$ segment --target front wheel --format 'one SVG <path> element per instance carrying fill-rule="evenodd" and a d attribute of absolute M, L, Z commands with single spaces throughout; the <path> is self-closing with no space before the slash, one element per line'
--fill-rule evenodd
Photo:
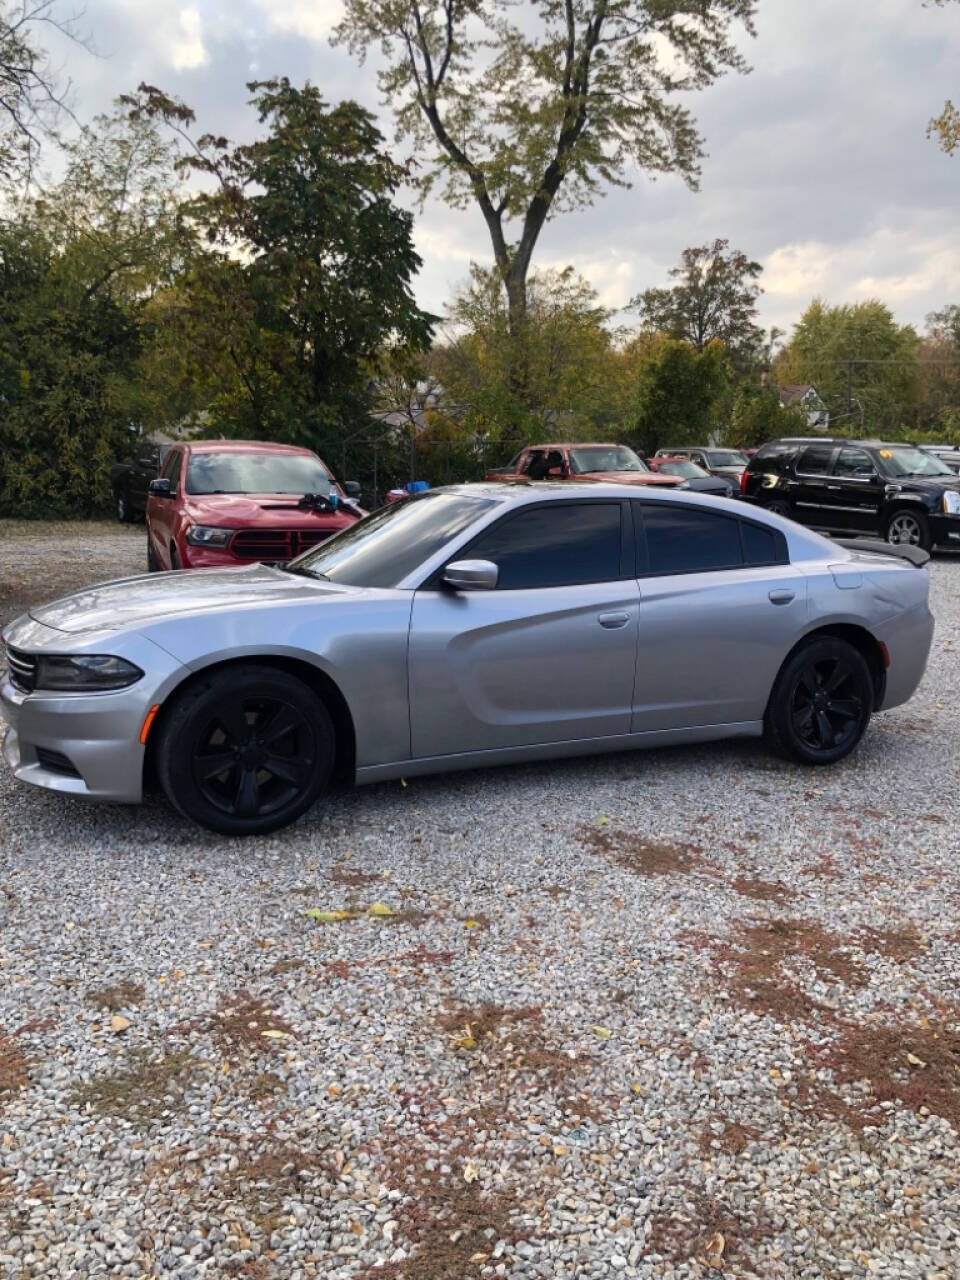
<path fill-rule="evenodd" d="M 150 573 L 157 572 L 159 568 L 153 546 L 152 540 L 148 531 L 147 540 L 147 571 Z"/>
<path fill-rule="evenodd" d="M 122 490 L 118 490 L 115 495 L 115 511 L 116 519 L 121 523 L 129 523 L 133 521 L 134 517 L 130 505 L 127 493 Z"/>
<path fill-rule="evenodd" d="M 928 551 L 931 549 L 932 543 L 929 521 L 923 512 L 911 510 L 900 510 L 894 512 L 888 519 L 885 530 L 886 541 L 894 545 L 914 545 Z"/>
<path fill-rule="evenodd" d="M 869 668 L 861 653 L 846 641 L 833 637 L 812 638 L 795 651 L 779 672 L 766 713 L 767 737 L 780 752 L 803 763 L 815 765 L 832 764 L 844 758 L 857 746 L 867 728 L 873 708 L 874 690 Z"/>
<path fill-rule="evenodd" d="M 230 835 L 263 834 L 287 825 L 304 813 L 326 789 L 335 759 L 335 730 L 322 699 L 297 677 L 266 667 L 246 664 L 217 671 L 188 687 L 164 714 L 157 741 L 157 770 L 164 792 L 179 811 L 210 830 Z"/>

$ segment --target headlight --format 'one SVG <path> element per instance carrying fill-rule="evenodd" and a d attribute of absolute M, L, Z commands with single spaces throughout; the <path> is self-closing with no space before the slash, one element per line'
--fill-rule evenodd
<path fill-rule="evenodd" d="M 138 681 L 144 674 L 140 668 L 121 658 L 105 655 L 49 656 L 37 655 L 37 666 L 36 689 L 59 691 L 93 692 L 122 689 Z"/>
<path fill-rule="evenodd" d="M 186 543 L 195 546 L 214 546 L 221 547 L 226 546 L 235 530 L 227 528 L 222 528 L 196 525 L 189 528 L 186 534 Z"/>
<path fill-rule="evenodd" d="M 956 515 L 960 514 L 960 493 L 948 490 L 944 492 L 942 502 L 944 513 L 951 515 Z"/>

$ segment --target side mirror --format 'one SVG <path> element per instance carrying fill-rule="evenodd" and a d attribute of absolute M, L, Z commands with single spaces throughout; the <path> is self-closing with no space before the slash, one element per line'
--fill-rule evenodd
<path fill-rule="evenodd" d="M 149 493 L 153 496 L 164 498 L 170 498 L 174 496 L 171 490 L 170 480 L 165 477 L 151 480 L 149 486 Z"/>
<path fill-rule="evenodd" d="M 445 585 L 461 591 L 490 590 L 496 588 L 499 574 L 498 565 L 484 560 L 464 560 L 449 563 L 444 569 L 442 579 Z"/>
<path fill-rule="evenodd" d="M 361 495 L 361 485 L 356 481 L 351 480 L 349 481 L 344 481 L 342 485 L 343 490 L 346 496 L 351 498 L 358 499 Z"/>

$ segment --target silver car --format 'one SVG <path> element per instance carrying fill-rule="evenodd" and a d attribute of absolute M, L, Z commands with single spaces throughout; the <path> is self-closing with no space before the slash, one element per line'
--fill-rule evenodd
<path fill-rule="evenodd" d="M 9 724 L 2 753 L 17 779 L 69 795 L 135 804 L 153 772 L 177 809 L 210 829 L 239 835 L 274 830 L 301 815 L 338 776 L 360 783 L 483 765 L 765 734 L 773 746 L 802 762 L 829 765 L 857 745 L 873 712 L 900 705 L 912 695 L 923 673 L 932 637 L 925 553 L 913 548 L 850 549 L 774 515 L 695 494 L 569 483 L 471 485 L 435 490 L 378 511 L 281 569 L 262 566 L 153 575 L 106 583 L 34 609 L 8 627 L 0 705 Z"/>

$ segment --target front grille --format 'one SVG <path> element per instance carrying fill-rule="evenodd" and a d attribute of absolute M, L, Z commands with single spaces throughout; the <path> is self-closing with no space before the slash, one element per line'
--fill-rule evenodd
<path fill-rule="evenodd" d="M 37 673 L 37 657 L 8 646 L 6 650 L 6 660 L 11 682 L 19 691 L 27 693 L 33 692 L 36 687 Z"/>
<path fill-rule="evenodd" d="M 51 772 L 80 779 L 80 773 L 66 755 L 56 751 L 40 747 L 35 747 L 38 763 Z"/>
<path fill-rule="evenodd" d="M 239 531 L 232 540 L 231 549 L 234 555 L 241 559 L 275 561 L 286 561 L 294 558 L 306 550 L 328 539 L 334 531 L 326 529 L 251 529 Z"/>

